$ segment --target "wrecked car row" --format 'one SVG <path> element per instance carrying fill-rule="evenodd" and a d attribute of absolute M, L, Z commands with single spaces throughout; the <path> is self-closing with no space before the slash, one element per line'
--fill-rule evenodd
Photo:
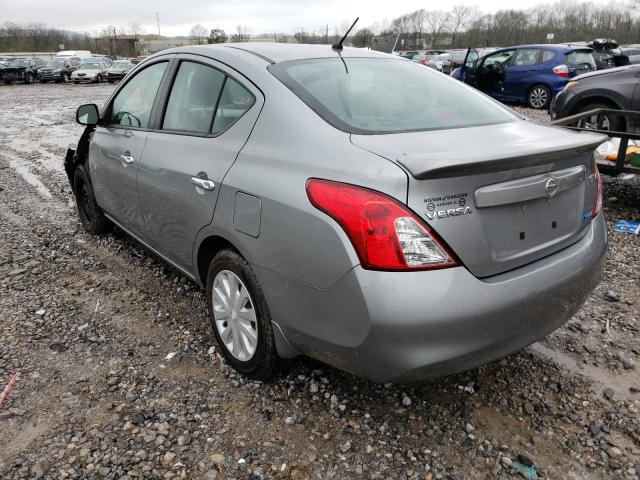
<path fill-rule="evenodd" d="M 47 61 L 35 57 L 33 58 L 13 58 L 0 62 L 0 81 L 8 85 L 15 83 L 31 84 L 37 82 L 46 83 L 50 82 L 61 83 L 99 83 L 106 81 L 113 83 L 122 79 L 135 65 L 129 60 L 119 60 L 113 61 L 108 57 L 91 57 L 83 59 L 76 57 L 57 57 Z"/>

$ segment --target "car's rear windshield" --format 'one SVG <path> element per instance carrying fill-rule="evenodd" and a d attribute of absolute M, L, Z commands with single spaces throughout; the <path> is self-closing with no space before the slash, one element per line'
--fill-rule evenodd
<path fill-rule="evenodd" d="M 28 67 L 29 65 L 29 61 L 25 60 L 17 59 L 16 60 L 12 60 L 9 64 L 9 66 L 14 67 Z"/>
<path fill-rule="evenodd" d="M 376 134 L 467 127 L 508 122 L 517 118 L 506 109 L 479 92 L 439 72 L 416 63 L 398 59 L 354 58 L 336 58 L 300 60 L 278 63 L 270 66 L 269 70 L 322 118 L 337 128 L 350 133 Z"/>
<path fill-rule="evenodd" d="M 596 69 L 596 63 L 590 50 L 577 50 L 565 54 L 565 62 L 568 66 L 582 68 L 586 67 Z"/>
<path fill-rule="evenodd" d="M 64 61 L 60 60 L 51 60 L 46 63 L 46 67 L 55 68 L 60 68 L 64 66 Z"/>

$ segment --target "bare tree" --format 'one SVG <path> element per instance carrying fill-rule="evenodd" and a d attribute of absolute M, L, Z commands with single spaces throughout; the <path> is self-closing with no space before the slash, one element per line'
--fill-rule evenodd
<path fill-rule="evenodd" d="M 144 28 L 140 22 L 136 21 L 133 21 L 129 23 L 128 28 L 128 32 L 136 38 L 143 34 L 144 34 Z"/>
<path fill-rule="evenodd" d="M 451 36 L 451 46 L 455 48 L 456 46 L 460 47 L 460 45 L 456 45 L 456 41 L 459 33 L 464 30 L 474 20 L 478 17 L 480 13 L 478 7 L 473 7 L 465 5 L 455 5 L 450 12 L 450 21 L 449 25 Z"/>
<path fill-rule="evenodd" d="M 206 38 L 209 32 L 208 32 L 207 28 L 200 24 L 195 24 L 191 29 L 189 35 L 192 38 L 198 41 L 198 44 L 206 43 Z"/>
<path fill-rule="evenodd" d="M 449 25 L 451 17 L 450 13 L 443 11 L 437 10 L 435 11 L 426 11 L 424 18 L 425 23 L 430 35 L 431 44 L 431 48 L 434 48 L 441 43 L 441 38 L 446 31 Z"/>

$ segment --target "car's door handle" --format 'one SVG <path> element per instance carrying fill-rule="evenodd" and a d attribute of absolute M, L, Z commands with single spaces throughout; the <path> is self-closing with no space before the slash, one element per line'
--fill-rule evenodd
<path fill-rule="evenodd" d="M 121 160 L 122 161 L 126 164 L 132 164 L 134 163 L 134 159 L 131 155 L 123 154 L 119 156 Z"/>
<path fill-rule="evenodd" d="M 194 177 L 191 178 L 191 183 L 205 190 L 211 191 L 215 189 L 215 184 L 213 181 L 206 178 Z"/>

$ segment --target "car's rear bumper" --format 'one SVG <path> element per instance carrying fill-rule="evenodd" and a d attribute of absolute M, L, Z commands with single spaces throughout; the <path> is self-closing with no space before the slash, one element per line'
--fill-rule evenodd
<path fill-rule="evenodd" d="M 592 223 L 584 237 L 570 247 L 529 265 L 483 280 L 476 278 L 463 267 L 423 272 L 385 272 L 365 270 L 359 266 L 353 269 L 330 289 L 318 289 L 258 268 L 259 276 L 269 299 L 272 316 L 291 345 L 298 351 L 373 381 L 415 381 L 462 371 L 505 356 L 531 344 L 558 328 L 576 312 L 600 280 L 607 248 L 606 226 L 601 213 Z"/>

